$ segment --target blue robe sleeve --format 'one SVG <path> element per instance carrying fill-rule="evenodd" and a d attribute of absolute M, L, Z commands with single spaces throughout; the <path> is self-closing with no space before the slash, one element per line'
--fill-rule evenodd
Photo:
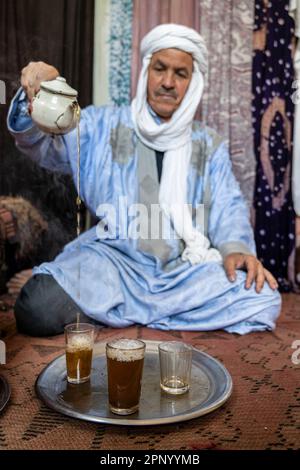
<path fill-rule="evenodd" d="M 236 252 L 247 254 L 256 254 L 253 231 L 250 222 L 249 212 L 238 183 L 233 173 L 230 159 L 228 149 L 225 143 L 221 143 L 212 156 L 209 167 L 209 173 L 211 197 L 211 204 L 208 223 L 208 234 L 211 242 L 220 252 L 224 260 L 228 254 Z"/>

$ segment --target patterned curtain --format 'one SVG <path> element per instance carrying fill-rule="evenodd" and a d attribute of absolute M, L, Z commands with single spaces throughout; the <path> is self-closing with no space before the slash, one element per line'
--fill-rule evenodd
<path fill-rule="evenodd" d="M 272 1 L 264 0 L 255 0 L 255 7 L 254 52 L 253 67 L 253 115 L 255 143 L 255 149 L 257 164 L 254 204 L 256 214 L 255 233 L 258 256 L 265 266 L 277 277 L 282 291 L 289 291 L 293 287 L 294 277 L 295 217 L 292 200 L 291 189 L 292 129 L 294 106 L 291 99 L 293 78 L 294 78 L 292 55 L 293 20 L 288 14 L 289 0 Z"/>
<path fill-rule="evenodd" d="M 109 40 L 110 50 L 109 77 L 109 90 L 111 102 L 117 105 L 129 104 L 131 100 L 130 92 L 131 72 L 130 63 L 131 65 L 132 43 L 132 24 L 133 4 L 132 0 L 111 0 L 110 5 L 110 36 Z"/>
<path fill-rule="evenodd" d="M 253 134 L 251 118 L 251 104 L 252 96 L 251 89 L 252 67 L 252 42 L 254 11 L 254 1 L 244 0 L 229 0 L 218 2 L 211 0 L 200 0 L 200 31 L 204 38 L 209 49 L 209 67 L 208 84 L 202 100 L 201 113 L 202 120 L 215 129 L 229 142 L 230 153 L 233 165 L 233 169 L 250 208 L 252 206 L 256 166 L 253 144 Z"/>
<path fill-rule="evenodd" d="M 134 0 L 133 25 L 132 72 L 132 96 L 134 96 L 140 68 L 139 45 L 142 38 L 151 28 L 161 23 L 170 22 L 184 24 L 200 31 L 206 41 L 209 52 L 209 74 L 201 105 L 201 119 L 220 133 L 229 143 L 234 172 L 240 184 L 250 208 L 252 204 L 255 173 L 255 158 L 253 148 L 253 138 L 251 120 L 251 87 L 252 43 L 254 0 L 229 0 L 218 2 L 211 0 L 154 0 L 150 1 L 140 0 Z"/>

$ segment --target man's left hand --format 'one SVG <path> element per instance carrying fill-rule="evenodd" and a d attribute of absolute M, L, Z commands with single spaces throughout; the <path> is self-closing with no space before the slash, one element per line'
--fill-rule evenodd
<path fill-rule="evenodd" d="M 242 269 L 247 272 L 247 276 L 245 285 L 246 289 L 249 289 L 254 281 L 256 286 L 256 292 L 259 293 L 262 289 L 265 281 L 267 281 L 270 287 L 274 290 L 278 288 L 278 284 L 276 280 L 273 276 L 268 270 L 264 268 L 262 264 L 254 255 L 250 255 L 239 253 L 232 253 L 225 257 L 224 264 L 224 268 L 226 272 L 228 279 L 233 283 L 236 279 L 236 269 Z"/>

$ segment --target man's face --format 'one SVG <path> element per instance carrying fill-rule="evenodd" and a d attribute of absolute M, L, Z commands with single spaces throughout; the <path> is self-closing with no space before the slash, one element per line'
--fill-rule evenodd
<path fill-rule="evenodd" d="M 193 58 L 189 53 L 176 49 L 171 48 L 161 50 L 153 54 L 149 66 L 148 73 L 147 96 L 149 104 L 156 114 L 165 120 L 169 120 L 181 103 L 184 97 L 192 78 L 193 66 Z"/>

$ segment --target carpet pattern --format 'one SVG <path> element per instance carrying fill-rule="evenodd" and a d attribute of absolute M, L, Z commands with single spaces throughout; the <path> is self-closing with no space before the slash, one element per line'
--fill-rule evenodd
<path fill-rule="evenodd" d="M 286 294 L 283 299 L 283 310 L 275 332 L 254 333 L 244 336 L 232 335 L 222 331 L 208 332 L 163 332 L 136 326 L 121 330 L 106 328 L 98 331 L 97 341 L 106 341 L 119 336 L 156 340 L 182 340 L 220 360 L 232 375 L 234 388 L 231 398 L 219 409 L 205 416 L 185 422 L 161 426 L 125 427 L 85 422 L 64 416 L 49 409 L 36 397 L 34 386 L 37 376 L 46 365 L 64 351 L 64 336 L 45 338 L 32 338 L 16 333 L 11 305 L 6 296 L 0 299 L 0 325 L 1 339 L 5 341 L 7 352 L 6 365 L 0 365 L 0 373 L 9 381 L 12 391 L 10 402 L 0 416 L 0 450 L 17 449 L 55 449 L 128 450 L 141 449 L 145 450 L 250 449 L 300 449 L 300 297 L 294 294 Z M 299 353 L 291 347 L 297 339 Z"/>

